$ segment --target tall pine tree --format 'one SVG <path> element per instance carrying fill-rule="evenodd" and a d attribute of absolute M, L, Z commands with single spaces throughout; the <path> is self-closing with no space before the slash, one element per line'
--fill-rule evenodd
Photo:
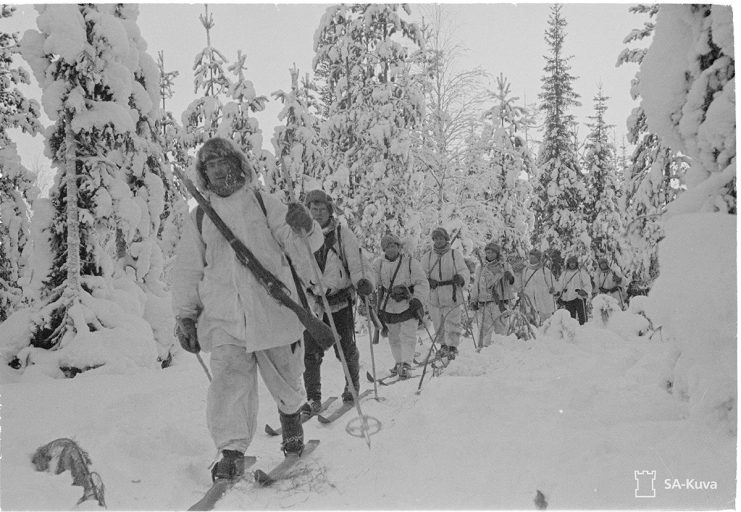
<path fill-rule="evenodd" d="M 534 203 L 535 223 L 532 240 L 534 246 L 558 251 L 562 254 L 577 254 L 584 257 L 588 252 L 591 244 L 588 236 L 583 207 L 586 194 L 584 178 L 580 170 L 573 135 L 574 115 L 568 112 L 571 107 L 579 106 L 578 95 L 573 89 L 574 76 L 570 74 L 570 57 L 565 54 L 566 21 L 561 12 L 562 6 L 556 3 L 551 9 L 545 36 L 549 51 L 545 58 L 546 62 L 542 79 L 542 90 L 539 95 L 541 111 L 545 114 L 543 138 L 537 162 L 538 178 L 535 188 L 536 199 Z"/>

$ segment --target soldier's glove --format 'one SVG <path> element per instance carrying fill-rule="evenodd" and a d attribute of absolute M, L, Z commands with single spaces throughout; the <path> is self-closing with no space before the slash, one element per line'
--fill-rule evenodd
<path fill-rule="evenodd" d="M 180 344 L 183 349 L 191 353 L 198 354 L 201 349 L 198 340 L 196 324 L 195 319 L 187 317 L 178 317 L 176 320 L 176 334 Z"/>
<path fill-rule="evenodd" d="M 406 286 L 401 285 L 397 285 L 392 288 L 390 296 L 396 301 L 400 301 L 407 300 L 411 298 L 411 294 L 409 290 Z"/>
<path fill-rule="evenodd" d="M 515 279 L 513 274 L 509 271 L 505 271 L 504 273 L 504 277 L 510 285 L 514 283 Z"/>
<path fill-rule="evenodd" d="M 465 280 L 462 275 L 458 274 L 455 274 L 452 279 L 455 286 L 462 287 L 465 285 Z"/>
<path fill-rule="evenodd" d="M 478 301 L 470 301 L 469 304 L 470 309 L 473 311 L 478 311 L 479 307 Z"/>
<path fill-rule="evenodd" d="M 602 287 L 599 288 L 599 289 L 601 293 L 606 293 L 609 291 L 606 288 Z"/>
<path fill-rule="evenodd" d="M 577 289 L 576 291 L 579 296 L 583 297 L 587 297 L 587 292 L 581 289 Z"/>
<path fill-rule="evenodd" d="M 285 219 L 286 223 L 292 228 L 295 233 L 300 234 L 308 233 L 312 230 L 313 224 L 313 220 L 308 210 L 301 204 L 297 202 L 288 203 L 288 210 Z"/>
<path fill-rule="evenodd" d="M 436 289 L 439 285 L 439 281 L 431 278 L 428 279 L 428 280 L 431 291 L 432 290 Z"/>
<path fill-rule="evenodd" d="M 373 291 L 373 287 L 370 281 L 366 278 L 362 278 L 357 282 L 356 289 L 358 294 L 362 297 L 366 297 L 370 295 Z"/>
<path fill-rule="evenodd" d="M 424 308 L 420 300 L 416 298 L 412 298 L 409 302 L 409 308 L 416 314 L 417 318 L 422 319 L 424 311 Z"/>

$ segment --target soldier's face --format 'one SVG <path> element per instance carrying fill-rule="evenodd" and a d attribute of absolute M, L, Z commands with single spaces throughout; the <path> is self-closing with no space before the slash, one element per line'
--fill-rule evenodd
<path fill-rule="evenodd" d="M 602 262 L 599 262 L 599 267 L 602 271 L 606 271 L 608 268 L 608 263 L 604 261 L 600 261 Z"/>
<path fill-rule="evenodd" d="M 389 243 L 384 250 L 384 253 L 387 259 L 392 260 L 393 260 L 398 256 L 399 252 L 399 246 L 395 243 Z"/>
<path fill-rule="evenodd" d="M 499 257 L 499 254 L 497 250 L 492 248 L 487 248 L 489 249 L 485 249 L 485 253 L 487 261 L 493 261 Z"/>
<path fill-rule="evenodd" d="M 529 256 L 529 261 L 532 265 L 533 264 L 539 263 L 540 259 L 539 255 L 536 253 L 530 253 Z"/>
<path fill-rule="evenodd" d="M 325 203 L 319 202 L 312 202 L 309 206 L 309 210 L 312 217 L 315 220 L 319 223 L 321 227 L 325 227 L 329 221 L 330 217 L 329 207 Z"/>
<path fill-rule="evenodd" d="M 208 160 L 205 164 L 205 173 L 208 180 L 208 188 L 220 196 L 225 197 L 229 196 L 244 186 L 246 179 L 239 166 L 232 158 L 224 157 Z"/>
<path fill-rule="evenodd" d="M 439 249 L 443 248 L 448 242 L 448 241 L 444 236 L 437 234 L 435 234 L 432 238 L 434 247 L 438 248 Z"/>

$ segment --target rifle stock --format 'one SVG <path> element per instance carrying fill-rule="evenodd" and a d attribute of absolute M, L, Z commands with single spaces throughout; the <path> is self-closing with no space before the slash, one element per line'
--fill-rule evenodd
<path fill-rule="evenodd" d="M 239 240 L 189 179 L 180 170 L 173 166 L 173 170 L 176 175 L 183 183 L 188 191 L 198 203 L 209 218 L 227 240 L 234 250 L 239 261 L 252 272 L 256 279 L 272 298 L 295 313 L 300 322 L 312 337 L 323 347 L 329 347 L 334 343 L 335 338 L 331 328 L 291 298 L 284 283 L 263 266 L 254 256 L 252 252 Z"/>

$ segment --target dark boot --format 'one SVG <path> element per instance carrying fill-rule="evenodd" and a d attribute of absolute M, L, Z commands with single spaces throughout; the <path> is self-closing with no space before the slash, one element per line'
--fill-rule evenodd
<path fill-rule="evenodd" d="M 313 415 L 318 414 L 321 410 L 321 402 L 318 400 L 309 400 L 305 404 L 301 406 L 300 411 L 302 414 L 309 415 Z"/>
<path fill-rule="evenodd" d="M 307 395 L 307 401 L 321 401 L 321 368 L 324 352 L 312 341 L 307 341 L 306 346 L 306 351 L 304 357 L 305 368 L 303 377 Z"/>
<path fill-rule="evenodd" d="M 279 412 L 282 431 L 282 443 L 281 448 L 284 455 L 295 454 L 300 456 L 304 448 L 304 443 L 303 428 L 301 420 L 301 411 L 299 410 L 292 414 L 286 414 L 280 411 Z"/>
<path fill-rule="evenodd" d="M 244 473 L 244 454 L 238 451 L 232 450 L 222 450 L 222 457 L 212 468 L 212 480 L 223 479 L 238 479 L 242 477 Z"/>

